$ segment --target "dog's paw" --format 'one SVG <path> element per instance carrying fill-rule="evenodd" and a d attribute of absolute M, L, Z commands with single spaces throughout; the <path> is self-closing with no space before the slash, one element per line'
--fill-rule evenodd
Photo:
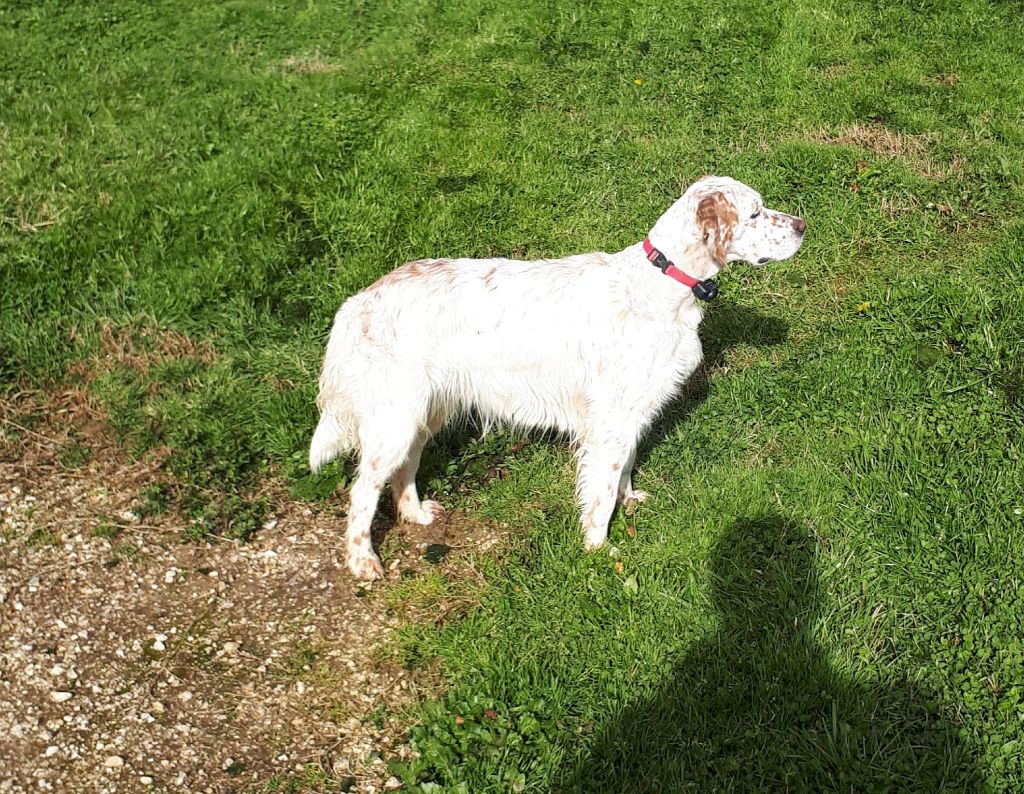
<path fill-rule="evenodd" d="M 381 563 L 379 559 L 373 552 L 348 555 L 347 566 L 354 576 L 362 580 L 370 581 L 384 577 L 384 571 Z"/>
<path fill-rule="evenodd" d="M 402 511 L 401 515 L 401 519 L 406 522 L 421 525 L 429 525 L 433 523 L 435 519 L 444 513 L 444 508 L 439 502 L 431 500 L 424 500 L 417 509 Z"/>
<path fill-rule="evenodd" d="M 588 551 L 592 552 L 600 548 L 606 540 L 607 534 L 606 530 L 592 529 L 584 532 L 584 548 Z"/>
<path fill-rule="evenodd" d="M 635 503 L 644 503 L 649 499 L 650 495 L 648 492 L 641 490 L 633 490 L 625 492 L 623 500 L 628 506 Z"/>

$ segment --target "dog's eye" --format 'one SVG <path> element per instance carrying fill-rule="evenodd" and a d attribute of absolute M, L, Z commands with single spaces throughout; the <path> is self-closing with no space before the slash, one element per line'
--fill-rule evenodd
<path fill-rule="evenodd" d="M 749 217 L 752 219 L 756 218 L 760 215 L 761 211 L 760 209 L 756 211 Z"/>

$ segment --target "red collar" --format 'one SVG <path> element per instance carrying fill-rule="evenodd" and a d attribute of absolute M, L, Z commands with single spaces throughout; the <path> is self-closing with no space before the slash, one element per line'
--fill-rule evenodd
<path fill-rule="evenodd" d="M 710 301 L 717 295 L 718 286 L 711 278 L 701 281 L 689 275 L 674 265 L 663 253 L 653 246 L 648 237 L 643 242 L 643 248 L 649 261 L 670 277 L 690 288 L 699 300 Z"/>

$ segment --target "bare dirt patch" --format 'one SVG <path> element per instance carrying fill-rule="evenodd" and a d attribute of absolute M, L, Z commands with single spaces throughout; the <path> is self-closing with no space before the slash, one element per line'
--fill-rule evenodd
<path fill-rule="evenodd" d="M 387 533 L 388 579 L 368 589 L 351 578 L 339 562 L 343 504 L 307 505 L 290 500 L 282 484 L 268 483 L 274 513 L 254 542 L 182 543 L 187 519 L 171 510 L 151 515 L 144 493 L 172 482 L 163 470 L 160 450 L 133 461 L 110 439 L 99 416 L 79 394 L 40 397 L 22 395 L 17 407 L 0 403 L 0 719 L 0 791 L 265 791 L 290 781 L 295 790 L 379 791 L 396 783 L 385 768 L 388 758 L 407 756 L 401 713 L 437 686 L 428 676 L 390 664 L 380 651 L 402 619 L 384 597 L 394 581 L 407 581 L 432 565 L 423 558 L 429 548 L 444 547 L 443 576 L 473 575 L 460 561 L 466 552 L 491 547 L 498 534 L 457 514 L 431 528 L 396 527 Z M 49 417 L 28 427 L 23 415 L 30 400 Z M 67 461 L 68 449 L 89 448 L 84 460 Z M 452 606 L 444 604 L 425 619 L 441 619 Z M 386 516 L 378 520 L 378 533 L 390 524 Z"/>

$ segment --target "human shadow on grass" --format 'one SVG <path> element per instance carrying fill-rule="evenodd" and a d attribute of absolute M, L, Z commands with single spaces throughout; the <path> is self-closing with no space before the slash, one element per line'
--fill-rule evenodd
<path fill-rule="evenodd" d="M 716 631 L 688 652 L 653 696 L 628 706 L 600 730 L 586 754 L 561 770 L 553 790 L 561 792 L 666 792 L 689 791 L 770 792 L 981 791 L 982 785 L 971 748 L 964 744 L 934 698 L 900 679 L 898 670 L 881 680 L 852 680 L 835 670 L 811 631 L 817 613 L 818 591 L 813 537 L 790 521 L 775 516 L 737 522 L 718 540 L 712 564 L 713 598 L 721 620 Z"/>

